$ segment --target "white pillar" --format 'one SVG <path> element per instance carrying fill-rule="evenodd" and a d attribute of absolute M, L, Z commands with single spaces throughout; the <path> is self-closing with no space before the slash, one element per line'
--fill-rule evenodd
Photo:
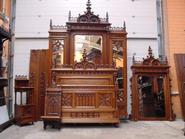
<path fill-rule="evenodd" d="M 5 13 L 5 4 L 6 0 L 3 0 L 3 1 L 2 13 Z"/>

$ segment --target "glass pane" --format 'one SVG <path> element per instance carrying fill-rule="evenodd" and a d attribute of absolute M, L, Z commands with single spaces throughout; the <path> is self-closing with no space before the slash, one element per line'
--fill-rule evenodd
<path fill-rule="evenodd" d="M 102 62 L 102 36 L 94 35 L 75 35 L 75 50 L 74 61 L 79 62 L 82 60 L 82 55 L 85 48 L 87 52 L 87 59 L 90 61 L 92 61 L 96 63 L 97 64 L 103 63 Z"/>
<path fill-rule="evenodd" d="M 53 40 L 52 49 L 52 67 L 55 68 L 60 67 L 63 63 L 63 58 L 64 44 L 64 40 Z"/>
<path fill-rule="evenodd" d="M 140 116 L 145 117 L 165 117 L 165 104 L 164 93 L 163 80 L 163 76 L 157 76 L 159 77 L 151 76 L 139 76 L 138 81 L 138 86 L 139 108 L 139 112 Z"/>
<path fill-rule="evenodd" d="M 123 89 L 123 50 L 122 41 L 118 40 L 114 40 L 113 42 L 112 40 L 113 55 L 113 61 L 116 65 L 117 69 L 118 67 L 118 72 L 117 77 L 118 87 L 119 89 Z"/>

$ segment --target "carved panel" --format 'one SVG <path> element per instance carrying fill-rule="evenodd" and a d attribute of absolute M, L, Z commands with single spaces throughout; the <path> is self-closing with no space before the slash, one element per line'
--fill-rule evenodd
<path fill-rule="evenodd" d="M 41 72 L 40 77 L 40 95 L 45 95 L 46 81 L 46 75 L 45 74 L 47 73 Z"/>
<path fill-rule="evenodd" d="M 95 106 L 95 94 L 91 93 L 80 93 L 76 94 L 76 100 L 75 98 L 76 104 L 76 106 L 85 106 L 83 107 L 90 106 Z"/>
<path fill-rule="evenodd" d="M 117 97 L 116 102 L 117 100 L 117 106 L 119 111 L 119 115 L 125 115 L 125 111 L 123 110 L 127 109 L 127 105 L 124 104 L 127 104 L 127 98 L 126 100 L 127 96 L 124 94 L 123 89 L 118 89 L 117 94 L 116 93 Z"/>
<path fill-rule="evenodd" d="M 33 107 L 26 107 L 26 109 L 24 109 L 24 110 L 23 116 L 27 116 L 30 115 L 28 116 L 32 115 L 33 111 Z"/>
<path fill-rule="evenodd" d="M 108 94 L 107 93 L 103 94 L 99 94 L 99 106 L 112 106 L 113 102 L 112 101 L 112 94 Z"/>
<path fill-rule="evenodd" d="M 47 105 L 46 109 L 47 107 L 46 114 L 46 115 L 51 116 L 55 116 L 60 115 L 60 112 L 61 108 L 60 110 L 61 102 L 61 96 L 58 92 L 58 94 L 53 93 L 49 93 L 47 94 L 46 95 L 46 101 Z"/>
<path fill-rule="evenodd" d="M 62 106 L 71 106 L 72 108 L 72 101 L 73 99 L 72 94 L 67 93 L 63 93 L 62 96 Z"/>

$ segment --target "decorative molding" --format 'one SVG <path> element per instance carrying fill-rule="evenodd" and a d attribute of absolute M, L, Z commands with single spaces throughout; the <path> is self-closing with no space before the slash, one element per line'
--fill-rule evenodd
<path fill-rule="evenodd" d="M 71 117 L 74 118 L 96 118 L 100 117 L 100 113 L 98 112 L 71 112 Z"/>
<path fill-rule="evenodd" d="M 27 75 L 15 75 L 15 80 L 28 80 L 28 79 Z"/>

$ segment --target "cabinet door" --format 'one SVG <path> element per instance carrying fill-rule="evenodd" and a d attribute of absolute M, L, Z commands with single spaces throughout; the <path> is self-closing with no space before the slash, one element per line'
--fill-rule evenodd
<path fill-rule="evenodd" d="M 185 100 L 184 102 L 185 98 L 185 54 L 175 54 L 175 59 L 176 69 L 178 85 L 180 96 L 182 109 L 184 121 L 185 119 Z"/>
<path fill-rule="evenodd" d="M 60 116 L 61 114 L 61 90 L 56 88 L 48 88 L 46 92 L 45 101 L 45 116 Z"/>
<path fill-rule="evenodd" d="M 46 86 L 48 83 L 48 72 L 49 68 L 48 63 L 48 50 L 31 50 L 30 63 L 30 72 L 29 70 L 30 76 L 29 75 L 30 81 L 30 85 L 31 83 L 34 88 L 33 98 L 33 102 L 36 108 L 35 111 L 35 121 L 40 120 L 40 117 L 44 115 L 44 102 L 45 90 Z"/>

